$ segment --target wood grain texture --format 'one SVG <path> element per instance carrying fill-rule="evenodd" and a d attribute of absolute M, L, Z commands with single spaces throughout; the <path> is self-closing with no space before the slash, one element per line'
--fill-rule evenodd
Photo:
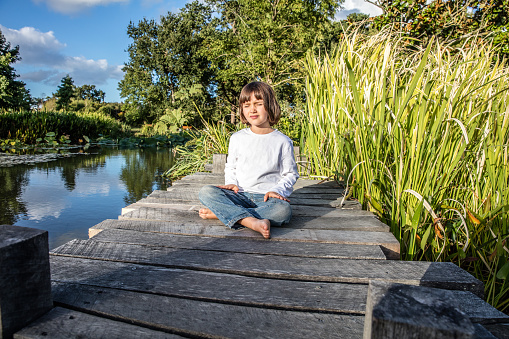
<path fill-rule="evenodd" d="M 280 228 L 273 227 L 271 230 L 271 239 L 267 241 L 289 241 L 330 243 L 360 245 L 380 245 L 385 254 L 390 255 L 393 259 L 399 252 L 400 244 L 391 233 L 387 232 L 340 231 L 336 230 L 320 230 Z M 172 223 L 161 221 L 137 220 L 118 220 L 108 219 L 94 226 L 90 230 L 89 235 L 92 236 L 105 229 L 125 229 L 134 230 L 142 232 L 152 232 L 215 237 L 223 237 L 263 239 L 260 234 L 247 228 L 236 230 L 230 229 L 224 226 L 180 225 L 176 226 Z"/>
<path fill-rule="evenodd" d="M 178 339 L 184 337 L 134 325 L 112 320 L 102 317 L 88 314 L 59 307 L 56 307 L 47 314 L 14 335 L 14 339 L 45 339 L 49 338 L 53 339 L 86 338 L 95 339 L 102 338 L 106 339 L 112 338 L 135 339 L 143 338 L 166 339 Z"/>
<path fill-rule="evenodd" d="M 101 261 L 69 257 L 51 256 L 53 281 L 120 289 L 142 293 L 146 293 L 197 300 L 276 309 L 282 309 L 298 311 L 358 314 L 364 314 L 367 294 L 367 285 L 336 283 L 323 283 L 268 279 L 230 274 L 178 269 L 165 268 L 148 265 L 138 265 L 107 261 Z"/>
<path fill-rule="evenodd" d="M 319 313 L 299 312 L 208 302 L 150 294 L 141 294 L 136 292 L 63 283 L 54 283 L 53 288 L 55 300 L 64 305 L 69 305 L 80 310 L 85 310 L 107 315 L 109 317 L 136 324 L 147 324 L 153 328 L 187 336 L 208 337 L 249 338 L 361 338 L 363 327 L 363 316 L 359 316 Z"/>
<path fill-rule="evenodd" d="M 361 231 L 386 232 L 390 231 L 389 227 L 372 216 L 347 216 L 349 215 L 336 218 L 321 218 L 306 216 L 296 216 L 291 219 L 289 223 L 279 227 L 298 229 L 321 229 L 338 230 Z M 176 225 L 211 226 L 224 226 L 219 220 L 205 220 L 199 217 L 197 211 L 186 211 L 157 207 L 148 207 L 140 207 L 124 213 L 119 218 L 119 220 L 128 219 L 144 219 L 170 222 Z"/>
<path fill-rule="evenodd" d="M 11 338 L 14 333 L 49 310 L 53 306 L 51 298 L 50 273 L 48 250 L 48 232 L 32 228 L 6 225 L 0 225 L 0 338 Z"/>
<path fill-rule="evenodd" d="M 340 218 L 343 217 L 374 217 L 373 213 L 365 210 L 349 209 L 344 209 L 329 207 L 321 207 L 315 206 L 311 208 L 306 206 L 292 205 L 292 213 L 293 217 L 303 216 L 308 217 Z M 149 207 L 160 208 L 175 209 L 185 211 L 192 211 L 197 212 L 199 209 L 205 207 L 201 204 L 195 203 L 175 202 L 166 204 L 162 203 L 149 203 L 137 202 L 122 208 L 122 214 L 126 213 L 141 207 Z"/>
<path fill-rule="evenodd" d="M 369 259 L 384 260 L 387 259 L 378 245 L 360 245 L 313 243 L 309 242 L 285 242 L 284 244 L 257 239 L 243 239 L 235 238 L 231 239 L 223 238 L 202 237 L 144 232 L 138 232 L 129 230 L 109 229 L 100 233 L 93 238 L 94 241 L 111 242 L 155 246 L 189 249 L 195 249 L 212 251 L 245 253 L 258 254 L 267 254 L 315 258 Z"/>
<path fill-rule="evenodd" d="M 335 200 L 342 197 L 344 190 L 336 188 L 327 188 L 315 189 L 311 187 L 305 187 L 293 191 L 293 192 L 289 198 L 299 198 L 322 199 L 326 199 Z M 183 185 L 171 186 L 167 188 L 165 192 L 174 194 L 185 193 L 190 193 L 198 195 L 199 191 L 205 185 L 199 184 L 194 185 Z"/>
<path fill-rule="evenodd" d="M 299 198 L 292 198 L 290 201 L 290 205 L 318 206 L 319 207 L 340 207 L 344 209 L 361 209 L 360 205 L 357 201 L 351 200 L 346 201 L 340 206 L 340 200 L 315 199 Z M 138 202 L 147 203 L 173 204 L 177 203 L 194 204 L 199 204 L 200 202 L 196 196 L 183 197 L 175 196 L 169 194 L 164 196 L 160 195 L 153 195 L 142 199 Z"/>
<path fill-rule="evenodd" d="M 427 338 L 431 339 L 448 338 L 462 338 L 469 339 L 475 337 L 475 328 L 468 316 L 456 307 L 457 303 L 454 297 L 444 290 L 375 281 L 371 281 L 369 285 L 364 332 L 364 338 L 388 339 L 397 338 Z"/>
<path fill-rule="evenodd" d="M 484 292 L 483 284 L 468 273 L 451 263 L 409 262 L 382 260 L 325 259 L 319 258 L 285 257 L 270 255 L 260 255 L 240 253 L 223 253 L 211 251 L 192 250 L 101 242 L 90 240 L 74 240 L 53 250 L 52 254 L 93 259 L 101 259 L 140 264 L 148 264 L 171 268 L 193 269 L 206 271 L 268 278 L 322 282 L 368 283 L 372 279 L 448 289 L 470 291 L 479 296 L 483 296 Z"/>

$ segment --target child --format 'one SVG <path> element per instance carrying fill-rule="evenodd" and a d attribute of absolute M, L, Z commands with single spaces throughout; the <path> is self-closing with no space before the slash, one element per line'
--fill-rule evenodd
<path fill-rule="evenodd" d="M 249 228 L 258 232 L 265 238 L 270 238 L 270 225 L 279 226 L 290 221 L 291 215 L 291 209 L 288 198 L 298 177 L 298 172 L 293 153 L 293 144 L 290 138 L 271 127 L 279 121 L 280 115 L 280 108 L 272 88 L 267 84 L 260 82 L 251 82 L 242 89 L 239 99 L 239 112 L 241 121 L 250 127 L 235 133 L 231 136 L 227 161 L 225 168 L 225 185 L 215 186 L 207 185 L 200 190 L 199 197 L 201 202 L 208 208 L 204 208 L 199 211 L 200 217 L 204 219 L 220 219 L 227 227 L 236 228 L 236 223 Z"/>

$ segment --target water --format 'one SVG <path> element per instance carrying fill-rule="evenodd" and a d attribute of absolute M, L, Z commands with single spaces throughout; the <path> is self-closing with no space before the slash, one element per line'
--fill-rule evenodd
<path fill-rule="evenodd" d="M 171 150 L 150 148 L 142 149 L 127 149 L 100 148 L 88 151 L 91 155 L 79 155 L 50 162 L 33 165 L 19 165 L 12 167 L 0 168 L 0 225 L 15 225 L 47 230 L 49 234 L 49 248 L 54 248 L 73 239 L 88 239 L 88 229 L 106 219 L 118 219 L 122 208 L 143 198 L 156 189 L 166 190 L 168 184 L 158 176 L 171 167 L 173 160 Z"/>

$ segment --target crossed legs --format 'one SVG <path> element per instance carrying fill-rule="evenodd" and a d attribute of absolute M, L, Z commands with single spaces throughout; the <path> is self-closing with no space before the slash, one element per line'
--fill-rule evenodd
<path fill-rule="evenodd" d="M 278 199 L 269 198 L 267 202 L 263 201 L 264 194 L 236 193 L 232 191 L 219 188 L 215 186 L 207 185 L 202 188 L 199 193 L 200 201 L 208 208 L 204 208 L 199 211 L 200 217 L 204 219 L 219 219 L 227 226 L 231 228 L 237 223 L 241 225 L 249 228 L 259 233 L 265 238 L 270 238 L 270 229 L 271 225 L 278 226 L 288 222 L 291 217 L 291 208 L 288 202 Z"/>

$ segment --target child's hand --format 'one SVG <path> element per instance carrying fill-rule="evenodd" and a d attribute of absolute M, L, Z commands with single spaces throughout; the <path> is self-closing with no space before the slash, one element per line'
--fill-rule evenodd
<path fill-rule="evenodd" d="M 268 199 L 269 198 L 275 198 L 289 202 L 290 202 L 290 200 L 286 198 L 275 192 L 267 192 L 264 197 L 264 201 L 265 203 Z"/>
<path fill-rule="evenodd" d="M 238 193 L 239 189 L 237 185 L 233 184 L 229 184 L 227 185 L 219 185 L 216 187 L 223 189 L 231 190 L 235 192 L 233 193 Z"/>

